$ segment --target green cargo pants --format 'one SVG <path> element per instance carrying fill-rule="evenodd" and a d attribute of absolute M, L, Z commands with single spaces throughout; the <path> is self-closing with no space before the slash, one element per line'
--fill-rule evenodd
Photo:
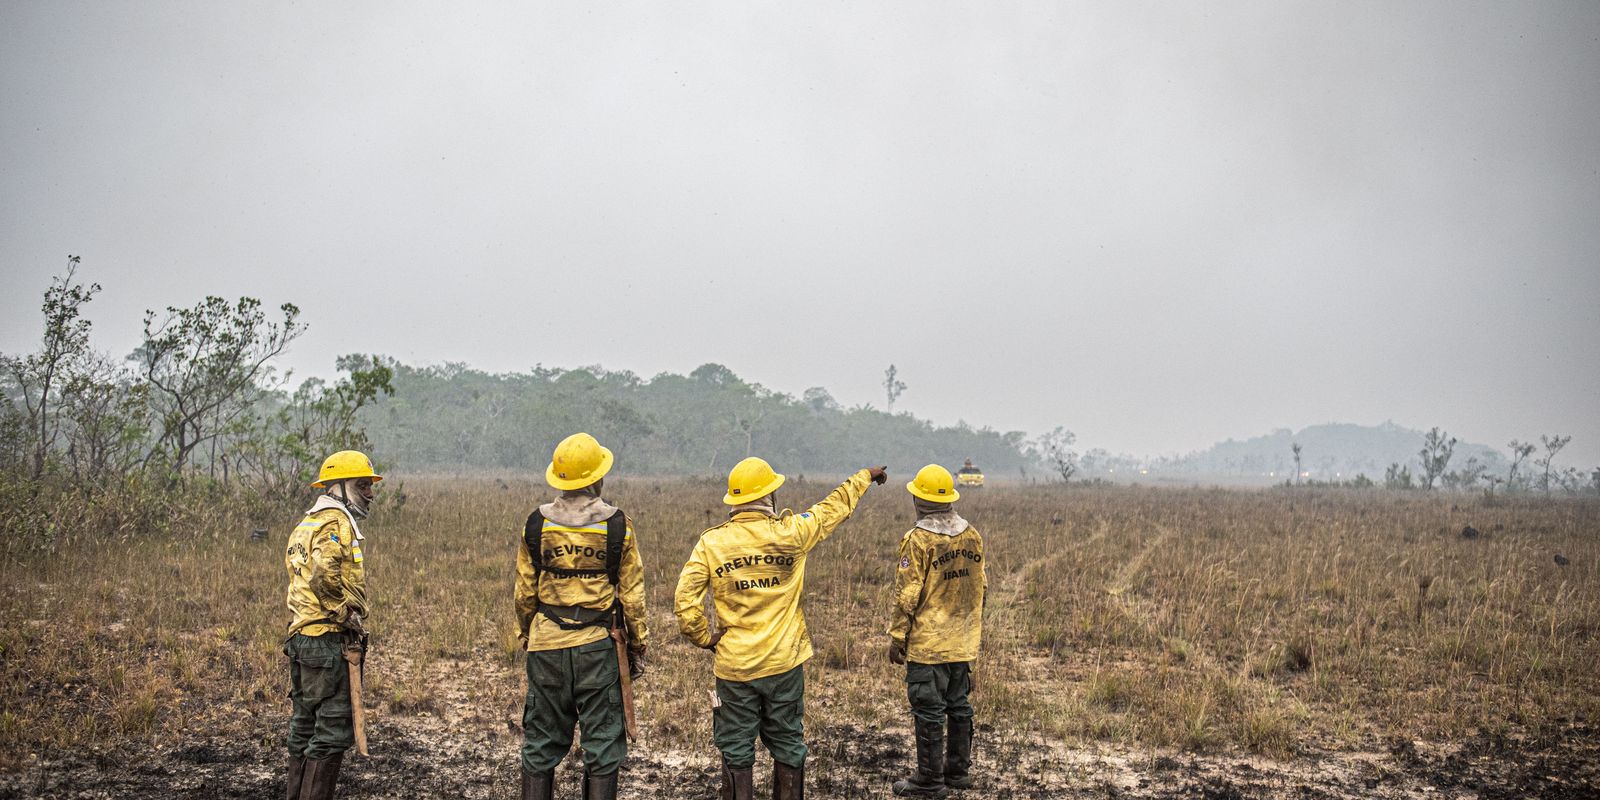
<path fill-rule="evenodd" d="M 970 720 L 974 714 L 969 699 L 971 662 L 958 662 L 935 664 L 908 663 L 906 677 L 909 698 L 913 715 L 917 721 L 936 724 L 943 727 L 947 717 L 953 720 Z"/>
<path fill-rule="evenodd" d="M 619 667 L 612 638 L 605 638 L 589 644 L 554 650 L 528 652 L 526 665 L 528 684 L 523 717 L 524 739 L 521 754 L 524 770 L 537 773 L 553 770 L 572 748 L 574 725 L 579 728 L 585 766 L 592 775 L 608 775 L 616 771 L 627 753 Z"/>
<path fill-rule="evenodd" d="M 722 754 L 724 762 L 732 769 L 743 769 L 753 765 L 755 758 L 754 740 L 758 735 L 775 761 L 793 767 L 803 767 L 807 751 L 803 731 L 804 675 L 802 665 L 782 673 L 745 682 L 716 679 L 716 692 L 721 704 L 714 711 L 714 742 Z"/>
<path fill-rule="evenodd" d="M 323 759 L 347 750 L 355 744 L 347 664 L 343 655 L 343 636 L 336 632 L 313 637 L 295 633 L 285 644 L 283 651 L 290 659 L 290 671 L 292 711 L 287 742 L 290 756 L 311 759 Z"/>

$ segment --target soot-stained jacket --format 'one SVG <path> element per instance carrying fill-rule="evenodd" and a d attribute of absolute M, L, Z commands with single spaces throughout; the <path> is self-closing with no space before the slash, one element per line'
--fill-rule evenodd
<path fill-rule="evenodd" d="M 776 516 L 757 510 L 738 511 L 728 522 L 704 531 L 681 573 L 675 596 L 675 609 L 681 633 L 697 646 L 705 647 L 711 638 L 702 601 L 708 589 L 712 593 L 717 621 L 725 632 L 716 649 L 713 673 L 723 680 L 745 682 L 785 672 L 811 658 L 813 650 L 800 602 L 808 553 L 851 515 L 870 483 L 869 471 L 862 469 L 830 493 L 828 497 L 799 515 L 787 512 Z"/>
<path fill-rule="evenodd" d="M 286 604 L 294 616 L 288 633 L 317 636 L 342 630 L 340 623 L 352 611 L 367 617 L 367 602 L 362 534 L 345 506 L 330 496 L 322 495 L 290 534 L 285 555 L 285 563 L 289 578 Z"/>
<path fill-rule="evenodd" d="M 577 607 L 596 613 L 610 609 L 619 594 L 630 641 L 636 646 L 647 645 L 648 636 L 642 562 L 630 519 L 624 537 L 616 593 L 606 576 L 566 576 L 536 571 L 525 541 L 519 532 L 515 605 L 520 630 L 526 638 L 528 651 L 546 651 L 587 644 L 609 636 L 609 623 L 566 631 L 537 609 L 540 603 L 556 608 Z M 539 508 L 545 521 L 542 532 L 543 564 L 566 569 L 605 570 L 607 521 L 618 510 L 598 497 L 562 497 Z"/>
<path fill-rule="evenodd" d="M 923 519 L 901 539 L 895 583 L 895 601 L 888 632 L 892 638 L 906 642 L 907 661 L 928 664 L 975 661 L 980 648 L 983 604 L 986 582 L 983 558 L 983 539 L 977 530 L 958 516 L 948 512 Z"/>

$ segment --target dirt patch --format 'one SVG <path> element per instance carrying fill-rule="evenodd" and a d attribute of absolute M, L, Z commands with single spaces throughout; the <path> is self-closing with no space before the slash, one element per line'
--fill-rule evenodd
<path fill-rule="evenodd" d="M 979 727 L 975 756 L 981 786 L 965 795 L 1006 800 L 1061 798 L 1124 798 L 1128 800 L 1279 798 L 1350 800 L 1357 798 L 1548 798 L 1566 800 L 1600 797 L 1600 748 L 1593 727 L 1573 724 L 1563 736 L 1537 741 L 1480 736 L 1453 746 L 1395 740 L 1385 751 L 1310 755 L 1283 762 L 1246 756 L 1201 756 L 1169 751 L 1133 751 L 1102 745 L 1075 747 Z M 0 777 L 0 798 L 242 798 L 281 797 L 282 751 L 273 744 L 281 719 L 263 719 L 252 742 L 202 737 L 144 751 L 97 752 L 37 760 L 25 770 Z M 351 798 L 516 798 L 520 734 L 503 724 L 464 727 L 432 715 L 378 721 L 371 730 L 372 758 L 348 757 L 341 796 Z M 890 797 L 889 783 L 912 769 L 908 732 L 833 724 L 807 731 L 813 752 L 808 763 L 808 789 L 815 798 Z M 626 797 L 710 800 L 716 796 L 717 776 L 714 752 L 655 751 L 646 741 L 634 747 L 621 778 Z M 558 769 L 558 798 L 579 798 L 582 768 L 576 752 Z M 765 796 L 771 767 L 764 758 L 757 765 L 758 796 Z"/>

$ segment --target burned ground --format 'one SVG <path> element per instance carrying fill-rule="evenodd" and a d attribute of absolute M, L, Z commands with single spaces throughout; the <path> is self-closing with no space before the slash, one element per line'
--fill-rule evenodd
<path fill-rule="evenodd" d="M 1589 800 L 1600 787 L 1600 750 L 1593 728 L 1574 726 L 1564 742 L 1510 742 L 1480 735 L 1458 745 L 1432 746 L 1397 740 L 1384 751 L 1308 754 L 1284 761 L 1241 755 L 1208 755 L 1162 750 L 1134 752 L 1103 745 L 1067 747 L 1057 743 L 1012 741 L 990 748 L 991 732 L 980 729 L 975 757 L 981 784 L 963 795 L 1011 800 L 1059 798 L 1123 798 L 1127 800 L 1286 798 L 1349 800 L 1356 798 L 1443 798 Z M 282 751 L 256 742 L 199 737 L 181 744 L 68 756 L 40 762 L 0 778 L 0 798 L 52 798 L 82 800 L 105 798 L 278 798 L 282 792 Z M 374 724 L 372 757 L 348 756 L 340 796 L 352 798 L 513 798 L 517 796 L 517 739 L 502 730 L 448 733 L 435 724 Z M 888 798 L 890 782 L 909 771 L 909 732 L 822 725 L 809 731 L 808 792 L 819 798 Z M 709 746 L 691 754 L 656 750 L 648 741 L 636 746 L 621 775 L 622 796 L 679 800 L 714 800 L 718 774 Z M 558 771 L 558 798 L 578 799 L 582 768 L 576 751 Z M 757 787 L 766 787 L 770 765 L 764 758 L 757 765 Z M 266 717 L 260 734 L 270 737 L 284 719 Z"/>

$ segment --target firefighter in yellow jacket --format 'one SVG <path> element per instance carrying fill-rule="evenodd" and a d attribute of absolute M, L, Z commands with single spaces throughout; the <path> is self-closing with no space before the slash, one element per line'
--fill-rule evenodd
<path fill-rule="evenodd" d="M 930 464 L 921 469 L 908 485 L 919 519 L 901 540 L 889 634 L 889 658 L 893 664 L 905 664 L 908 695 L 914 719 L 917 765 L 914 776 L 891 785 L 895 795 L 943 797 L 949 788 L 966 789 L 974 785 L 970 775 L 973 710 L 969 700 L 971 665 L 979 651 L 986 580 L 983 559 L 983 540 L 977 529 L 955 512 L 952 505 L 959 499 L 952 475 L 942 466 Z"/>
<path fill-rule="evenodd" d="M 579 728 L 585 766 L 583 792 L 584 800 L 608 800 L 617 796 L 617 770 L 627 752 L 620 661 L 611 633 L 614 626 L 627 642 L 630 665 L 637 671 L 648 649 L 642 563 L 631 523 L 622 511 L 601 499 L 602 480 L 614 463 L 613 453 L 585 432 L 566 437 L 555 449 L 545 480 L 562 494 L 529 515 L 518 550 L 515 604 L 519 627 L 527 648 L 527 689 L 523 719 L 524 741 L 521 751 L 523 800 L 550 800 L 553 795 L 553 770 L 572 746 L 574 725 Z"/>
<path fill-rule="evenodd" d="M 313 487 L 325 489 L 289 537 L 285 559 L 289 582 L 286 602 L 293 616 L 283 650 L 290 660 L 292 710 L 288 739 L 289 759 L 286 797 L 290 800 L 331 800 L 345 751 L 354 745 L 353 713 L 345 648 L 365 649 L 366 632 L 363 623 L 367 610 L 363 540 L 357 521 L 366 518 L 374 497 L 374 484 L 381 480 L 365 453 L 341 450 L 325 459 Z"/>
<path fill-rule="evenodd" d="M 884 483 L 884 467 L 859 470 L 821 502 L 799 514 L 776 511 L 775 492 L 786 480 L 761 458 L 741 460 L 730 472 L 724 503 L 730 507 L 728 522 L 704 531 L 681 573 L 674 598 L 681 633 L 698 647 L 714 650 L 717 705 L 714 712 L 714 740 L 722 755 L 722 799 L 751 800 L 754 741 L 759 735 L 774 759 L 772 800 L 799 800 L 803 797 L 805 746 L 803 733 L 804 663 L 814 654 L 800 603 L 808 553 L 850 516 L 870 483 Z M 716 619 L 708 621 L 703 604 L 708 587 L 712 596 Z"/>

